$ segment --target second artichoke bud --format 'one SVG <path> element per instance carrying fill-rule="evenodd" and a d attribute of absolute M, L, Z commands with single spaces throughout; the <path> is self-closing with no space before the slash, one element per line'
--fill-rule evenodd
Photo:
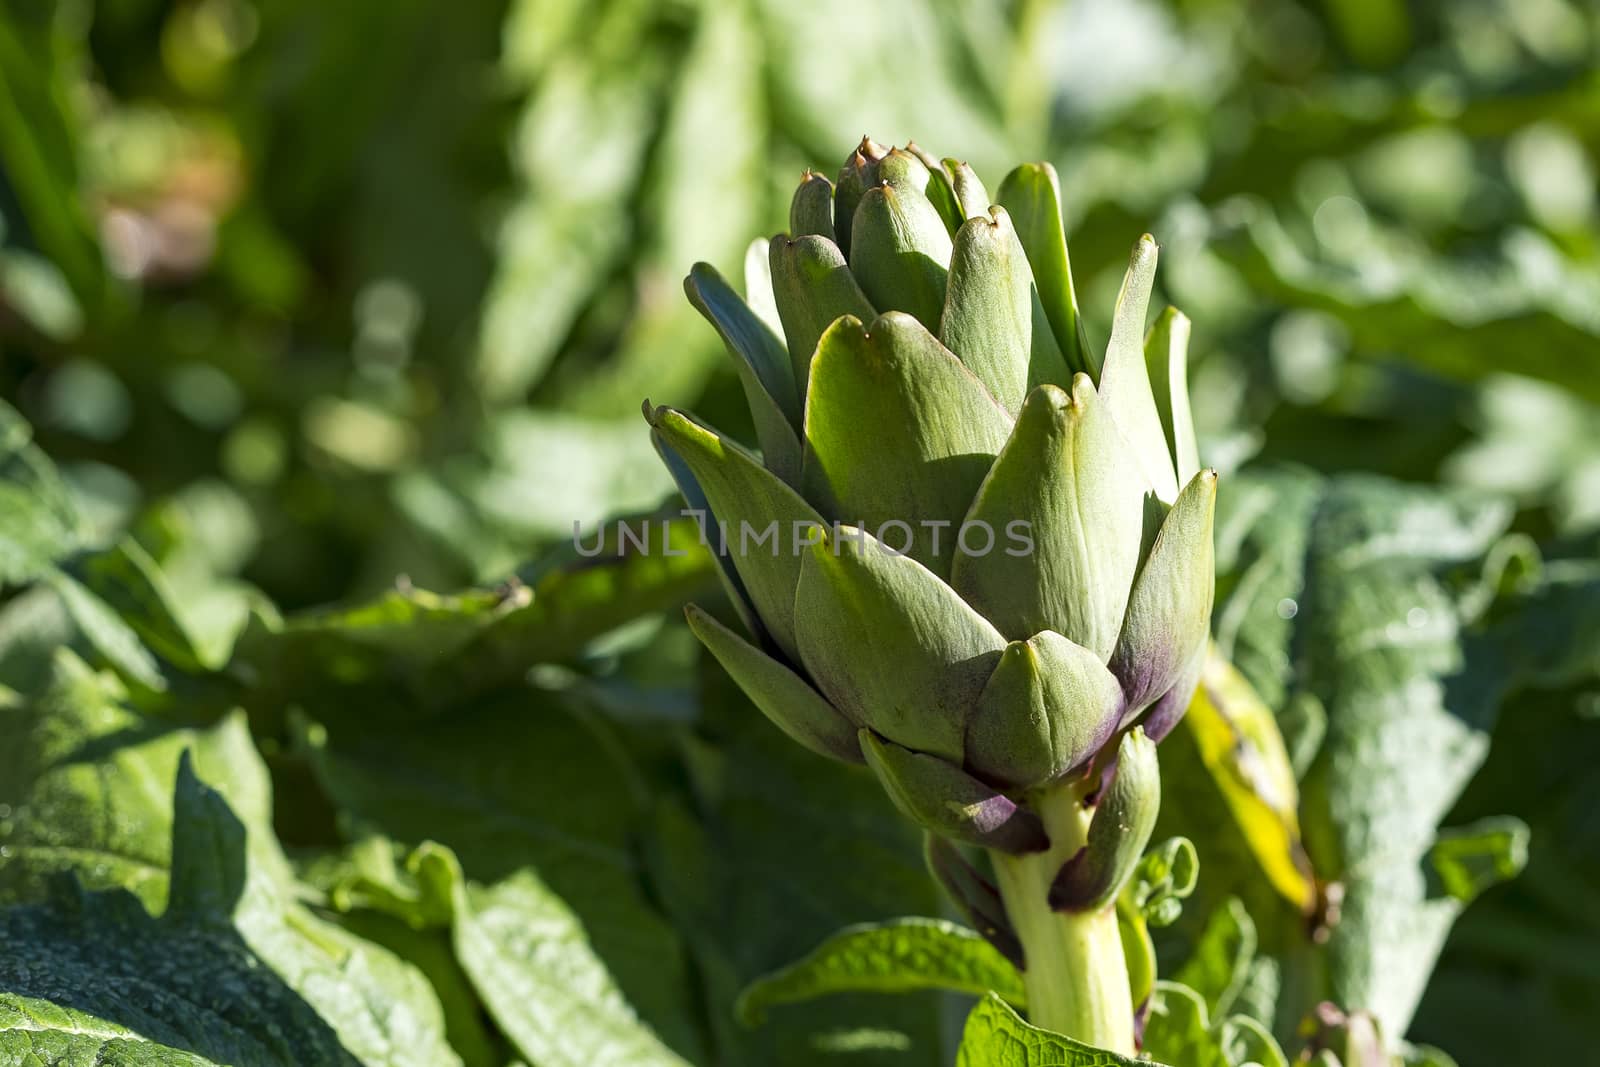
<path fill-rule="evenodd" d="M 1051 895 L 1056 907 L 1100 907 L 1113 896 L 1148 832 L 1159 790 L 1152 747 L 1179 719 L 1198 680 L 1212 602 L 1214 472 L 1199 469 L 1185 381 L 1187 320 L 1170 308 L 1145 332 L 1158 247 L 1146 236 L 1135 247 L 1102 359 L 1085 343 L 1073 290 L 1054 169 L 1042 164 L 1017 167 L 991 197 L 967 165 L 863 140 L 836 183 L 807 171 L 791 206 L 791 229 L 749 260 L 746 302 L 709 265 L 696 265 L 685 289 L 736 357 L 761 447 L 757 455 L 675 409 L 646 408 L 656 444 L 692 506 L 704 508 L 729 595 L 750 632 L 743 637 L 691 607 L 690 626 L 762 712 L 794 739 L 825 756 L 868 765 L 899 808 L 939 838 L 1019 855 L 1050 847 L 1037 798 L 1069 781 L 1130 832 L 1090 831 L 1081 854 L 1065 865 Z"/>

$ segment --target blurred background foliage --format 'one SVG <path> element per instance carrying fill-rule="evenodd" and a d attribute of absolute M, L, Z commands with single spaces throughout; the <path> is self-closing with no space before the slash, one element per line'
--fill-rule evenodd
<path fill-rule="evenodd" d="M 1197 393 L 1216 462 L 1231 466 L 1255 453 L 1515 493 L 1539 532 L 1580 535 L 1599 523 L 1593 403 L 1600 398 L 1595 156 L 1600 120 L 1594 9 L 1558 0 L 1403 2 L 966 3 L 588 2 L 393 4 L 11 0 L 3 26 L 4 390 L 112 526 L 151 500 L 203 484 L 237 505 L 243 573 L 287 607 L 376 591 L 400 571 L 437 586 L 496 577 L 582 521 L 666 495 L 635 421 L 639 400 L 698 401 L 732 421 L 733 374 L 678 288 L 687 264 L 703 258 L 736 275 L 750 235 L 782 229 L 788 191 L 801 168 L 830 166 L 860 134 L 959 152 L 991 175 L 1016 158 L 1051 158 L 1063 173 L 1071 241 L 1091 317 L 1109 307 L 1130 235 L 1149 229 L 1163 241 L 1167 294 L 1196 320 Z"/>
<path fill-rule="evenodd" d="M 1226 471 L 1260 460 L 1451 486 L 1513 501 L 1508 525 L 1555 561 L 1595 559 L 1600 534 L 1600 5 L 1590 0 L 872 0 L 486 0 L 439 5 L 413 0 L 4 0 L 0 5 L 0 394 L 28 420 L 87 525 L 83 544 L 133 532 L 194 620 L 261 618 L 337 602 L 410 619 L 436 611 L 417 678 L 372 680 L 339 656 L 340 614 L 325 611 L 268 660 L 285 671 L 251 719 L 265 737 L 295 734 L 273 702 L 285 693 L 319 725 L 278 753 L 281 834 L 315 843 L 321 807 L 338 808 L 345 836 L 366 812 L 401 840 L 445 839 L 478 879 L 498 878 L 433 810 L 380 818 L 386 784 L 325 768 L 337 760 L 401 765 L 444 740 L 360 733 L 373 705 L 422 705 L 466 679 L 490 691 L 535 659 L 565 664 L 534 680 L 570 711 L 529 743 L 562 749 L 599 730 L 616 765 L 690 776 L 719 816 L 707 826 L 669 803 L 649 808 L 656 836 L 688 854 L 732 841 L 747 868 L 717 875 L 753 895 L 786 864 L 752 813 L 769 781 L 827 776 L 777 745 L 717 678 L 702 682 L 692 644 L 657 612 L 704 582 L 705 572 L 653 575 L 571 593 L 581 623 L 532 618 L 498 648 L 479 631 L 528 614 L 519 583 L 547 592 L 573 525 L 660 506 L 671 494 L 637 411 L 642 399 L 691 405 L 736 432 L 741 408 L 733 367 L 679 290 L 689 263 L 704 258 L 736 278 L 750 237 L 784 228 L 789 190 L 805 166 L 830 171 L 861 135 L 964 155 L 992 182 L 1015 159 L 1049 158 L 1061 171 L 1071 249 L 1092 337 L 1102 339 L 1129 245 L 1145 230 L 1163 242 L 1162 294 L 1194 319 L 1192 386 L 1206 459 Z M 1583 1012 L 1600 998 L 1597 694 L 1591 680 L 1521 698 L 1501 715 L 1488 761 L 1458 804 L 1461 819 L 1512 811 L 1534 827 L 1528 876 L 1488 893 L 1459 924 L 1414 1029 L 1470 1064 L 1527 1061 L 1524 1025 L 1564 1050 L 1592 1025 Z M 713 998 L 811 945 L 831 924 L 937 906 L 900 841 L 895 878 L 852 884 L 846 898 L 790 887 L 818 910 L 772 943 L 729 945 L 707 887 L 690 879 L 663 905 L 681 932 L 719 944 L 697 964 Z M 647 1018 L 672 983 L 611 961 Z M 716 745 L 691 746 L 689 771 L 669 727 L 696 717 Z M 468 609 L 390 593 L 483 586 Z M 441 678 L 428 657 L 471 645 L 478 658 Z M 599 832 L 620 848 L 638 828 L 620 808 Z M 338 678 L 341 689 L 295 690 L 293 670 Z M 862 832 L 889 834 L 865 799 Z M 818 878 L 855 862 L 846 854 L 817 863 Z M 489 700 L 472 714 L 496 722 L 510 712 Z"/>

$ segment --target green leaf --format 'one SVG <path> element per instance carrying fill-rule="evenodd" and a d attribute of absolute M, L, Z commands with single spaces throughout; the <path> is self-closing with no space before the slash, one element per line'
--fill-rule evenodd
<path fill-rule="evenodd" d="M 804 556 L 795 603 L 799 656 L 817 685 L 835 707 L 894 742 L 962 764 L 967 719 L 1006 645 L 1000 634 L 939 579 L 911 557 L 894 554 L 865 532 L 842 526 L 831 538 L 811 547 Z"/>
<path fill-rule="evenodd" d="M 49 1062 L 206 1063 L 271 1067 L 288 1059 L 300 1064 L 448 1065 L 460 1062 L 443 1041 L 440 1007 L 421 975 L 399 959 L 316 918 L 296 902 L 288 868 L 268 830 L 244 826 L 217 793 L 200 783 L 187 756 L 179 761 L 172 838 L 171 892 L 166 912 L 154 920 L 128 892 L 84 893 L 70 879 L 57 882 L 48 902 L 0 912 L 0 931 L 9 945 L 27 947 L 0 958 L 0 1050 L 27 1064 L 29 1052 L 49 1054 Z M 251 750 L 240 770 L 263 776 Z"/>
<path fill-rule="evenodd" d="M 202 659 L 202 647 L 182 615 L 177 600 L 159 566 L 132 537 L 123 537 L 108 549 L 75 559 L 67 570 L 131 628 L 141 642 L 151 651 L 181 670 L 192 674 L 218 669 L 227 661 L 229 646 L 207 646 Z"/>
<path fill-rule="evenodd" d="M 914 318 L 892 311 L 865 327 L 853 318 L 839 321 L 822 337 L 812 369 L 805 430 L 804 490 L 826 516 L 881 534 L 883 540 L 942 575 L 956 550 L 961 522 L 1010 429 L 1010 418 L 976 378 Z"/>
<path fill-rule="evenodd" d="M 1114 426 L 1086 376 L 1075 379 L 1072 396 L 1053 386 L 1040 386 L 1030 393 L 1012 433 L 974 499 L 966 520 L 987 523 L 997 537 L 1012 535 L 1014 522 L 1029 540 L 1029 551 L 1021 551 L 1010 541 L 999 541 L 990 552 L 958 554 L 952 568 L 952 586 L 1010 639 L 1022 640 L 1049 629 L 1094 652 L 1103 662 L 1110 657 L 1124 618 L 1138 563 L 1143 491 Z"/>
<path fill-rule="evenodd" d="M 642 1067 L 686 1067 L 686 1061 L 666 1047 L 634 1014 L 601 960 L 593 954 L 580 919 L 528 868 L 484 888 L 467 883 L 453 854 L 445 848 L 425 847 L 418 856 L 418 876 L 423 882 L 445 887 L 452 911 L 452 939 L 460 963 L 496 1022 L 529 1061 L 552 1067 L 592 1067 L 599 1064 L 638 1065 Z"/>
<path fill-rule="evenodd" d="M 399 956 L 418 969 L 428 981 L 440 1001 L 446 1040 L 466 1067 L 505 1067 L 510 1051 L 507 1040 L 490 1019 L 484 1005 L 457 958 L 447 923 L 443 928 L 420 928 L 383 911 L 363 910 L 342 912 L 330 916 L 340 927 Z"/>
<path fill-rule="evenodd" d="M 1305 1000 L 1322 999 L 1374 1013 L 1387 1033 L 1404 1033 L 1448 930 L 1463 906 L 1428 875 L 1439 824 L 1483 759 L 1498 704 L 1519 679 L 1500 652 L 1505 636 L 1493 625 L 1469 632 L 1464 612 L 1482 598 L 1447 573 L 1463 565 L 1471 568 L 1494 548 L 1510 516 L 1502 502 L 1476 494 L 1456 494 L 1357 476 L 1329 480 L 1305 472 L 1271 471 L 1246 478 L 1218 526 L 1227 544 L 1217 612 L 1218 645 L 1250 650 L 1244 661 L 1269 690 L 1309 692 L 1326 712 L 1326 736 L 1300 785 L 1300 821 L 1319 880 L 1344 885 L 1341 913 L 1322 947 L 1291 955 L 1286 988 L 1308 981 Z M 1257 904 L 1248 885 L 1226 887 L 1244 898 L 1259 924 L 1267 910 Z M 1278 777 L 1242 768 L 1271 794 Z M 1313 1004 L 1280 1005 L 1280 1018 L 1312 1008 Z M 1546 655 L 1565 656 L 1554 644 Z"/>
<path fill-rule="evenodd" d="M 166 901 L 173 812 L 167 785 L 175 775 L 180 754 L 188 751 L 199 772 L 221 783 L 231 804 L 250 826 L 265 826 L 270 820 L 270 787 L 241 715 L 231 715 L 206 728 L 184 728 L 147 719 L 126 707 L 124 687 L 112 676 L 94 672 L 70 651 L 60 650 L 50 660 L 49 673 L 36 692 L 21 697 L 15 706 L 0 708 L 0 720 L 12 742 L 0 749 L 0 807 L 12 814 L 0 821 L 0 903 L 42 900 L 51 877 L 71 871 L 90 889 L 126 889 L 153 911 Z"/>
<path fill-rule="evenodd" d="M 522 678 L 531 664 L 562 661 L 578 656 L 608 634 L 648 613 L 672 609 L 712 587 L 716 563 L 706 548 L 700 526 L 693 519 L 630 515 L 620 520 L 638 534 L 645 525 L 650 549 L 637 551 L 615 523 L 608 523 L 599 555 L 582 557 L 570 546 L 562 546 L 526 569 L 520 582 L 475 595 L 491 594 L 496 608 L 489 610 L 485 626 L 462 647 L 445 653 L 435 648 L 426 653 L 429 666 L 420 692 L 434 705 L 492 691 Z"/>
<path fill-rule="evenodd" d="M 1062 221 L 1060 183 L 1054 167 L 1049 162 L 1021 165 L 1008 174 L 1000 186 L 995 200 L 1009 212 L 1029 261 L 1043 307 L 1058 346 L 1072 371 L 1087 373 L 1098 380 L 1102 361 L 1086 342 L 1077 303 Z"/>
<path fill-rule="evenodd" d="M 1515 240 L 1508 235 L 1500 254 L 1489 258 L 1425 253 L 1394 260 L 1379 242 L 1363 243 L 1361 254 L 1381 255 L 1390 265 L 1379 275 L 1308 258 L 1279 220 L 1259 202 L 1250 201 L 1232 216 L 1242 224 L 1218 234 L 1213 245 L 1226 262 L 1238 268 L 1259 296 L 1330 314 L 1347 333 L 1351 350 L 1372 360 L 1403 351 L 1409 364 L 1458 381 L 1476 382 L 1508 370 L 1500 353 L 1514 348 L 1525 353 L 1515 373 L 1549 382 L 1592 404 L 1600 400 L 1600 381 L 1564 353 L 1589 350 L 1596 343 L 1597 327 L 1588 310 L 1593 276 L 1541 238 L 1525 231 Z M 1461 331 L 1471 331 L 1473 344 L 1457 344 Z"/>
<path fill-rule="evenodd" d="M 1194 990 L 1179 982 L 1156 982 L 1144 1033 L 1144 1049 L 1147 1054 L 1184 1067 L 1288 1067 L 1288 1060 L 1270 1033 L 1252 1018 L 1235 1016 L 1213 1022 L 1204 998 Z"/>
<path fill-rule="evenodd" d="M 802 956 L 846 924 L 890 920 L 910 910 L 937 915 L 941 905 L 922 860 L 920 836 L 891 805 L 870 774 L 813 756 L 751 713 L 747 701 L 720 672 L 710 671 L 704 684 L 701 736 L 717 738 L 715 747 L 699 742 L 684 748 L 694 790 L 662 798 L 653 826 L 650 870 L 658 897 L 692 945 L 707 1018 L 725 1061 L 786 1067 L 814 1067 L 829 1052 L 819 1045 L 820 1035 L 880 1034 L 873 1046 L 855 1046 L 849 1061 L 872 1067 L 938 1060 L 943 1043 L 941 997 L 839 998 L 790 1005 L 757 1030 L 738 1025 L 734 1009 L 738 995 L 752 980 Z M 827 804 L 793 803 L 794 797 L 827 797 Z M 770 893 L 745 892 L 752 883 L 768 886 Z"/>
<path fill-rule="evenodd" d="M 1171 925 L 1196 887 L 1199 877 L 1199 861 L 1194 844 L 1185 837 L 1172 837 L 1150 848 L 1141 859 L 1125 889 L 1125 898 L 1143 919 L 1158 927 Z"/>
<path fill-rule="evenodd" d="M 629 515 L 607 523 L 599 534 L 584 532 L 581 553 L 572 543 L 558 547 L 500 586 L 445 595 L 405 585 L 351 606 L 317 609 L 282 620 L 262 613 L 241 637 L 235 665 L 250 671 L 255 683 L 242 695 L 255 722 L 281 729 L 285 707 L 299 706 L 321 721 L 366 720 L 366 708 L 382 704 L 394 715 L 415 719 L 440 714 L 463 701 L 519 683 L 532 665 L 579 657 L 603 636 L 651 611 L 668 610 L 714 587 L 715 562 L 701 543 L 701 530 L 693 520 Z"/>
<path fill-rule="evenodd" d="M 950 990 L 979 996 L 992 991 L 1014 1004 L 1023 1004 L 1025 993 L 1018 970 L 977 933 L 946 920 L 913 917 L 846 927 L 824 941 L 804 957 L 751 983 L 740 996 L 736 1010 L 745 1025 L 759 1025 L 771 1007 L 842 993 L 899 993 L 930 989 Z"/>
<path fill-rule="evenodd" d="M 32 442 L 32 427 L 10 406 L 0 399 L 0 589 L 25 583 L 47 574 L 56 562 L 65 558 L 81 546 L 87 534 L 70 493 L 54 466 Z"/>
<path fill-rule="evenodd" d="M 321 1017 L 254 956 L 230 927 L 212 928 L 194 921 L 151 919 L 133 898 L 121 893 L 83 894 L 68 882 L 58 890 L 47 907 L 14 908 L 0 914 L 0 932 L 11 949 L 0 963 L 0 1061 L 17 1065 L 97 1063 L 149 1067 L 274 1067 L 288 1060 L 311 1067 L 356 1067 L 356 1062 Z M 228 1001 L 219 999 L 220 984 L 227 983 Z"/>
<path fill-rule="evenodd" d="M 499 227 L 496 270 L 485 297 L 473 372 L 478 387 L 491 402 L 519 397 L 543 377 L 591 295 L 625 254 L 630 237 L 627 211 L 659 126 L 656 112 L 669 75 L 659 56 L 647 56 L 630 79 L 613 77 L 601 62 L 587 63 L 570 52 L 548 68 L 522 109 L 520 147 L 513 160 L 522 195 Z M 606 45 L 617 55 L 638 54 L 645 25 L 616 24 Z M 571 135 L 574 130 L 588 131 L 584 138 Z"/>
<path fill-rule="evenodd" d="M 1158 971 L 1156 951 L 1150 932 L 1151 928 L 1170 926 L 1182 913 L 1183 903 L 1193 892 L 1198 876 L 1198 861 L 1193 844 L 1187 838 L 1178 837 L 1169 839 L 1150 849 L 1138 864 L 1116 900 L 1116 914 L 1127 965 L 1132 1002 L 1137 1006 L 1144 1004 L 1152 994 Z"/>
<path fill-rule="evenodd" d="M 51 7 L 15 10 L 0 28 L 0 168 L 39 248 L 67 277 L 83 303 L 94 303 L 107 288 L 104 261 L 94 236 L 94 224 L 79 193 L 86 179 L 80 170 L 81 137 L 76 108 L 71 105 L 71 92 L 78 84 L 78 65 L 86 59 L 86 35 L 73 32 L 75 20 L 59 17 Z"/>
<path fill-rule="evenodd" d="M 1189 1067 L 1232 1067 L 1212 1032 L 1205 1003 L 1196 992 L 1176 983 L 1158 980 L 1151 998 L 1148 1018 L 1145 1024 L 1143 1046 L 1146 1052 L 1162 1061 Z"/>
<path fill-rule="evenodd" d="M 863 759 L 857 739 L 858 726 L 825 701 L 802 677 L 739 637 L 693 604 L 686 609 L 689 627 L 758 708 L 775 725 L 796 742 L 823 756 L 858 763 Z"/>
<path fill-rule="evenodd" d="M 1456 1061 L 1443 1051 L 1429 1046 L 1406 1045 L 1403 1050 L 1401 1063 L 1406 1067 L 1457 1067 Z"/>
<path fill-rule="evenodd" d="M 1217 873 L 1203 887 L 1210 909 L 1221 905 L 1228 893 L 1237 892 L 1250 904 L 1272 909 L 1274 896 L 1301 914 L 1312 910 L 1316 891 L 1301 839 L 1296 783 L 1271 712 L 1243 677 L 1213 651 L 1181 726 L 1165 741 L 1164 788 L 1170 799 L 1165 807 L 1172 829 L 1195 834 L 1206 854 L 1216 856 Z"/>
<path fill-rule="evenodd" d="M 376 832 L 403 843 L 437 842 L 453 852 L 471 883 L 493 889 L 510 880 L 509 896 L 529 895 L 535 877 L 574 912 L 592 949 L 635 1012 L 671 1047 L 690 1060 L 698 1057 L 700 1036 L 692 1023 L 690 980 L 682 942 L 646 897 L 636 839 L 642 822 L 639 772 L 608 726 L 546 691 L 543 706 L 531 706 L 527 689 L 463 703 L 445 716 L 417 723 L 404 731 L 355 719 L 308 728 L 304 740 L 317 779 L 352 832 Z M 539 753 L 539 774 L 529 774 L 528 753 Z"/>
<path fill-rule="evenodd" d="M 1491 831 L 1506 825 L 1496 814 L 1508 810 L 1529 825 L 1532 846 L 1527 869 L 1512 882 L 1482 895 L 1461 914 L 1425 993 L 1409 1034 L 1419 1040 L 1445 1045 L 1467 1063 L 1525 1058 L 1556 1062 L 1586 1042 L 1600 985 L 1600 971 L 1591 962 L 1600 958 L 1600 860 L 1585 831 L 1600 782 L 1600 717 L 1594 714 L 1594 625 L 1600 614 L 1595 562 L 1553 559 L 1533 587 L 1502 598 L 1493 606 L 1484 644 L 1474 655 L 1501 650 L 1508 665 L 1533 669 L 1530 686 L 1502 706 L 1487 759 L 1449 815 L 1451 821 Z M 1446 897 L 1431 849 L 1423 864 L 1430 897 Z M 1488 873 L 1501 859 L 1490 852 L 1465 855 L 1470 873 Z M 1495 1022 L 1508 1016 L 1519 1020 L 1513 1032 Z M 1437 1067 L 1454 1067 L 1446 1058 Z"/>
<path fill-rule="evenodd" d="M 1088 1046 L 1064 1036 L 1029 1025 L 995 993 L 990 993 L 978 1002 L 968 1017 L 957 1056 L 956 1067 L 1162 1067 L 1150 1060 L 1129 1058 Z"/>
<path fill-rule="evenodd" d="M 85 641 L 129 683 L 157 692 L 167 689 L 167 683 L 155 658 L 140 640 L 136 631 L 102 599 L 68 574 L 55 570 L 46 575 L 46 582 L 59 597 Z"/>
<path fill-rule="evenodd" d="M 1255 925 L 1237 897 L 1229 897 L 1222 906 L 1214 910 L 1184 963 L 1175 976 L 1176 980 L 1201 996 L 1212 1016 L 1221 1018 L 1229 1012 L 1248 976 L 1248 969 L 1256 953 L 1257 937 Z"/>
<path fill-rule="evenodd" d="M 643 18 L 652 27 L 652 43 L 675 40 L 675 46 L 627 49 L 609 52 L 594 39 L 610 36 L 608 26 L 600 26 L 576 52 L 613 80 L 637 82 L 636 65 L 665 61 L 678 63 L 671 94 L 657 100 L 657 114 L 646 121 L 652 143 L 650 164 L 635 205 L 627 255 L 638 307 L 616 354 L 587 378 L 594 400 L 576 393 L 569 403 L 590 403 L 609 411 L 629 410 L 647 393 L 666 403 L 686 403 L 701 394 L 718 364 L 703 357 L 698 323 L 679 300 L 644 296 L 660 282 L 677 277 L 687 263 L 704 259 L 728 270 L 739 264 L 752 234 L 768 225 L 764 197 L 769 160 L 760 136 L 730 137 L 727 131 L 761 129 L 769 122 L 761 30 L 751 9 L 738 4 L 700 8 L 688 22 L 663 9 L 632 9 L 625 17 Z M 707 157 L 707 144 L 717 144 L 714 163 Z"/>
<path fill-rule="evenodd" d="M 1467 826 L 1454 827 L 1440 831 L 1429 851 L 1428 858 L 1444 892 L 1463 905 L 1469 904 L 1488 888 L 1517 876 L 1527 864 L 1530 833 L 1528 826 L 1519 819 L 1503 816 L 1484 819 Z"/>
<path fill-rule="evenodd" d="M 1236 1015 L 1220 1020 L 1216 1027 L 1217 1041 L 1229 1063 L 1247 1067 L 1291 1067 L 1290 1062 L 1275 1038 L 1260 1022 L 1248 1016 Z"/>

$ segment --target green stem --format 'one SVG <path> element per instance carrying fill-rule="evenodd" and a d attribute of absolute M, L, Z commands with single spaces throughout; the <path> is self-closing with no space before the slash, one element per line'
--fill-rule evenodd
<path fill-rule="evenodd" d="M 1091 811 L 1083 806 L 1080 789 L 1059 786 L 1035 802 L 1052 842 L 1048 851 L 1017 856 L 993 853 L 994 867 L 1006 911 L 1022 944 L 1025 959 L 1024 980 L 1032 1023 L 1105 1050 L 1134 1055 L 1133 1008 L 1128 975 L 1114 904 L 1091 912 L 1055 912 L 1048 905 L 1048 890 L 1062 864 L 1084 844 Z"/>

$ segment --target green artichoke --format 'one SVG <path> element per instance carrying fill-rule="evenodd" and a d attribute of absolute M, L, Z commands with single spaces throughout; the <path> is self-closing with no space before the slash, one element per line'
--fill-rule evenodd
<path fill-rule="evenodd" d="M 1144 333 L 1158 247 L 1147 235 L 1134 248 L 1103 360 L 1086 341 L 1076 306 L 1054 171 L 1047 163 L 1016 167 L 991 198 L 968 165 L 863 140 L 834 183 L 807 171 L 792 201 L 789 233 L 753 247 L 746 263 L 748 302 L 703 262 L 686 279 L 686 292 L 735 355 L 760 446 L 759 456 L 676 409 L 645 407 L 658 449 L 705 526 L 748 640 L 691 605 L 689 625 L 764 714 L 799 743 L 831 758 L 868 764 L 899 808 L 937 838 L 931 864 L 980 927 L 1020 962 L 1034 953 L 1011 896 L 1036 889 L 1058 911 L 1104 909 L 1144 846 L 1159 793 L 1152 746 L 1185 710 L 1205 654 L 1213 585 L 1212 522 L 1216 474 L 1199 469 L 1185 377 L 1188 320 L 1170 308 Z M 1050 885 L 1004 892 L 1006 908 L 982 910 L 986 883 L 940 841 L 982 846 L 1001 856 L 1048 857 Z M 1045 799 L 1067 789 L 1077 800 L 1072 814 L 1054 818 Z M 1101 796 L 1119 805 L 1099 831 L 1087 821 Z"/>

